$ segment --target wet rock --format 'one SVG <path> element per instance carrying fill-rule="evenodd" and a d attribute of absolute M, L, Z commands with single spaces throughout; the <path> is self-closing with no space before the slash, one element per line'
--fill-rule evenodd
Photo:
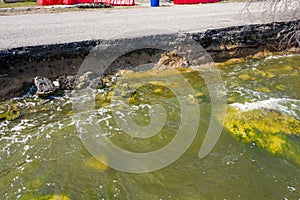
<path fill-rule="evenodd" d="M 41 97 L 49 96 L 50 95 L 55 93 L 58 88 L 58 87 L 54 85 L 54 83 L 50 80 L 44 77 L 38 76 L 34 79 L 34 83 L 37 88 L 37 90 L 36 94 Z"/>
<path fill-rule="evenodd" d="M 89 86 L 93 89 L 101 89 L 105 87 L 106 87 L 106 83 L 104 82 L 102 77 L 98 77 L 94 79 L 93 79 Z"/>
<path fill-rule="evenodd" d="M 6 104 L 1 104 L 0 107 L 0 120 L 6 119 L 7 120 L 13 120 L 19 117 L 20 117 L 21 113 L 20 110 L 15 104 L 5 103 Z"/>
<path fill-rule="evenodd" d="M 55 80 L 57 81 L 52 81 L 44 77 L 39 76 L 35 78 L 35 85 L 37 88 L 37 92 L 38 96 L 47 96 L 53 94 L 58 94 L 59 92 L 60 91 L 65 90 L 82 89 L 88 87 L 90 87 L 94 89 L 101 89 L 107 86 L 107 81 L 104 81 L 102 77 L 101 76 L 97 77 L 93 72 L 87 72 L 80 76 L 74 76 L 64 75 L 60 76 Z"/>
<path fill-rule="evenodd" d="M 91 83 L 94 78 L 95 78 L 95 74 L 92 72 L 89 71 L 85 73 L 77 78 L 76 83 L 76 89 L 82 89 L 88 87 Z"/>
<path fill-rule="evenodd" d="M 75 83 L 76 84 L 74 88 L 79 89 L 81 89 L 89 87 L 93 89 L 101 89 L 111 85 L 111 79 L 109 80 L 103 76 L 102 75 L 98 75 L 92 72 L 87 72 L 83 74 L 83 75 L 76 78 Z"/>
<path fill-rule="evenodd" d="M 63 90 L 70 90 L 74 89 L 75 85 L 76 78 L 75 76 L 71 76 L 63 75 L 64 76 L 60 76 L 57 80 L 59 84 L 59 88 Z"/>

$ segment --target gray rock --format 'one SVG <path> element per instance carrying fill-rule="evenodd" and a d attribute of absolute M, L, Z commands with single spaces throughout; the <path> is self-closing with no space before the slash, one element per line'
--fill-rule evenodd
<path fill-rule="evenodd" d="M 102 77 L 98 77 L 94 79 L 93 79 L 89 86 L 90 87 L 93 89 L 101 89 L 105 87 L 106 87 L 106 83 L 103 81 Z"/>
<path fill-rule="evenodd" d="M 91 82 L 95 77 L 94 78 L 95 74 L 93 72 L 89 71 L 80 76 L 78 78 L 76 81 L 76 89 L 80 89 L 87 88 L 91 83 Z"/>
<path fill-rule="evenodd" d="M 34 78 L 34 83 L 37 88 L 37 90 L 36 94 L 41 97 L 50 96 L 48 95 L 54 94 L 58 87 L 55 86 L 52 81 L 44 77 L 38 76 Z"/>
<path fill-rule="evenodd" d="M 64 76 L 60 76 L 57 80 L 59 83 L 59 88 L 65 90 L 70 90 L 74 89 L 75 85 L 76 78 L 75 76 L 71 76 L 63 75 Z"/>

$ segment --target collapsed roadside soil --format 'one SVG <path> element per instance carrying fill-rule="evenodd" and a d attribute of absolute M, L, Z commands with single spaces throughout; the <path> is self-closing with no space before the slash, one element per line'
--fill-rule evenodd
<path fill-rule="evenodd" d="M 33 83 L 33 79 L 37 76 L 41 76 L 53 79 L 61 75 L 76 75 L 82 63 L 93 48 L 102 43 L 102 39 L 101 40 L 88 41 L 50 45 L 44 45 L 29 47 L 24 47 L 0 51 L 0 100 L 7 99 L 24 94 Z M 279 22 L 273 23 L 242 26 L 237 26 L 219 29 L 209 30 L 197 33 L 186 34 L 206 50 L 215 62 L 222 62 L 236 58 L 244 58 L 248 56 L 260 55 L 263 51 L 265 55 L 271 52 L 281 52 L 289 47 L 296 48 L 298 43 L 287 44 L 283 39 L 285 35 L 295 30 L 295 24 L 300 23 L 299 21 Z M 125 55 L 112 64 L 109 69 L 113 72 L 128 66 L 134 67 L 149 62 L 156 63 L 162 52 L 157 49 L 141 49 Z M 153 41 L 159 37 L 162 41 L 168 41 L 167 39 L 171 35 L 154 35 L 140 38 L 140 40 L 146 40 Z M 129 43 L 137 38 L 125 39 L 124 44 Z M 173 38 L 177 36 L 172 35 Z M 165 39 L 160 37 L 167 37 Z"/>

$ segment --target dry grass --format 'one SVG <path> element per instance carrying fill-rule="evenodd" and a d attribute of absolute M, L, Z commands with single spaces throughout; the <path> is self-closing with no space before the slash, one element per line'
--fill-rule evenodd
<path fill-rule="evenodd" d="M 12 3 L 8 3 L 0 2 L 0 8 L 8 8 L 23 7 L 32 7 L 40 5 L 36 2 L 28 1 L 25 2 L 20 2 Z"/>

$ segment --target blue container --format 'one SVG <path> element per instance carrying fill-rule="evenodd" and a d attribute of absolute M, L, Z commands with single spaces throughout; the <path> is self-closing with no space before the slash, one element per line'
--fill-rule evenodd
<path fill-rule="evenodd" d="M 159 0 L 150 0 L 151 6 L 152 7 L 158 7 L 159 5 Z"/>

